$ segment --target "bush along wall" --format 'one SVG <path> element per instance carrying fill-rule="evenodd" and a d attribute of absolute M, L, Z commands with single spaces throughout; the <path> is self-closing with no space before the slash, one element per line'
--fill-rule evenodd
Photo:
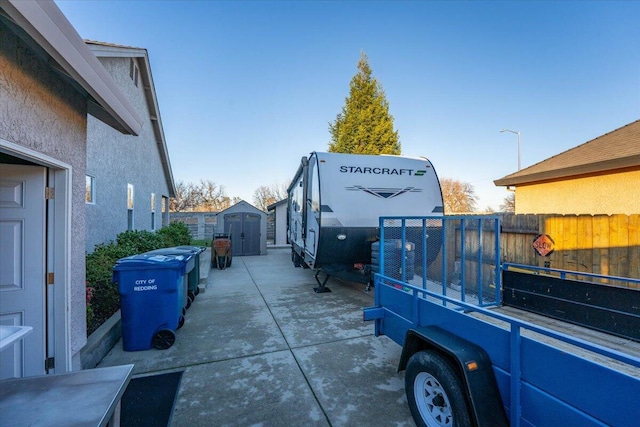
<path fill-rule="evenodd" d="M 175 222 L 155 232 L 140 230 L 126 231 L 118 235 L 115 242 L 96 245 L 93 252 L 86 255 L 86 277 L 87 337 L 91 334 L 120 308 L 120 301 L 117 283 L 112 283 L 113 273 L 113 268 L 118 260 L 125 257 L 142 253 L 157 249 L 190 244 L 191 240 L 190 234 L 186 224 L 179 222 Z"/>

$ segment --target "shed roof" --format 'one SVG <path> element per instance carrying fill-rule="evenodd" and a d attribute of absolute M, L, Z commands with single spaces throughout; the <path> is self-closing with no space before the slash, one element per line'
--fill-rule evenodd
<path fill-rule="evenodd" d="M 16 32 L 25 42 L 38 49 L 51 59 L 52 68 L 57 70 L 77 84 L 78 89 L 86 93 L 88 113 L 123 133 L 138 135 L 142 129 L 143 121 L 133 106 L 117 86 L 111 77 L 53 1 L 35 1 L 5 0 L 0 5 L 0 14 L 13 24 Z"/>
<path fill-rule="evenodd" d="M 276 207 L 284 204 L 287 203 L 288 199 L 283 199 L 279 201 L 278 201 L 267 206 L 267 211 L 270 211 L 275 209 Z"/>
<path fill-rule="evenodd" d="M 627 170 L 636 170 L 640 168 L 640 119 L 538 163 L 494 181 L 496 186 L 514 186 L 546 181 L 559 180 L 581 176 L 617 172 Z"/>

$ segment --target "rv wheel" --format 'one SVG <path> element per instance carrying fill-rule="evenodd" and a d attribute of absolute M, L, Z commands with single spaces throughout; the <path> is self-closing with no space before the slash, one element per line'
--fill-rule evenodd
<path fill-rule="evenodd" d="M 472 425 L 464 390 L 464 385 L 450 362 L 435 351 L 422 351 L 414 354 L 409 360 L 405 375 L 405 389 L 409 405 L 413 418 L 418 426 L 437 427 L 460 427 Z"/>
<path fill-rule="evenodd" d="M 294 265 L 294 267 L 300 267 L 301 265 L 301 257 L 296 253 L 294 249 L 292 249 L 292 261 Z"/>

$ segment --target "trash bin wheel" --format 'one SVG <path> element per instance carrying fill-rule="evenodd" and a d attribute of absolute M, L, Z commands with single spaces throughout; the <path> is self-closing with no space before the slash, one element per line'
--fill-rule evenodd
<path fill-rule="evenodd" d="M 179 329 L 183 326 L 185 322 L 185 318 L 184 316 L 180 316 L 178 323 L 178 327 L 177 328 Z"/>
<path fill-rule="evenodd" d="M 195 288 L 195 295 L 199 295 L 200 291 L 200 290 L 199 286 Z"/>
<path fill-rule="evenodd" d="M 152 341 L 154 348 L 162 350 L 167 349 L 173 345 L 176 339 L 175 334 L 172 330 L 164 329 L 157 332 L 153 337 Z"/>
<path fill-rule="evenodd" d="M 193 301 L 191 297 L 189 296 L 188 296 L 186 301 L 186 305 L 185 308 L 188 309 L 190 308 Z"/>
<path fill-rule="evenodd" d="M 193 290 L 195 291 L 188 291 L 188 297 L 192 302 L 194 301 L 197 294 L 197 291 Z"/>

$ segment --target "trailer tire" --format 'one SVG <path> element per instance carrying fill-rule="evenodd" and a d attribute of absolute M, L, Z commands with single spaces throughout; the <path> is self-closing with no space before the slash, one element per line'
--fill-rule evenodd
<path fill-rule="evenodd" d="M 301 262 L 301 257 L 296 253 L 294 249 L 292 249 L 292 261 L 294 265 L 294 267 L 301 267 L 302 263 Z"/>
<path fill-rule="evenodd" d="M 464 427 L 473 425 L 464 391 L 465 387 L 455 369 L 447 359 L 434 351 L 420 351 L 411 356 L 408 362 L 405 375 L 405 389 L 410 410 L 417 426 L 440 427 L 444 426 L 451 427 Z"/>

